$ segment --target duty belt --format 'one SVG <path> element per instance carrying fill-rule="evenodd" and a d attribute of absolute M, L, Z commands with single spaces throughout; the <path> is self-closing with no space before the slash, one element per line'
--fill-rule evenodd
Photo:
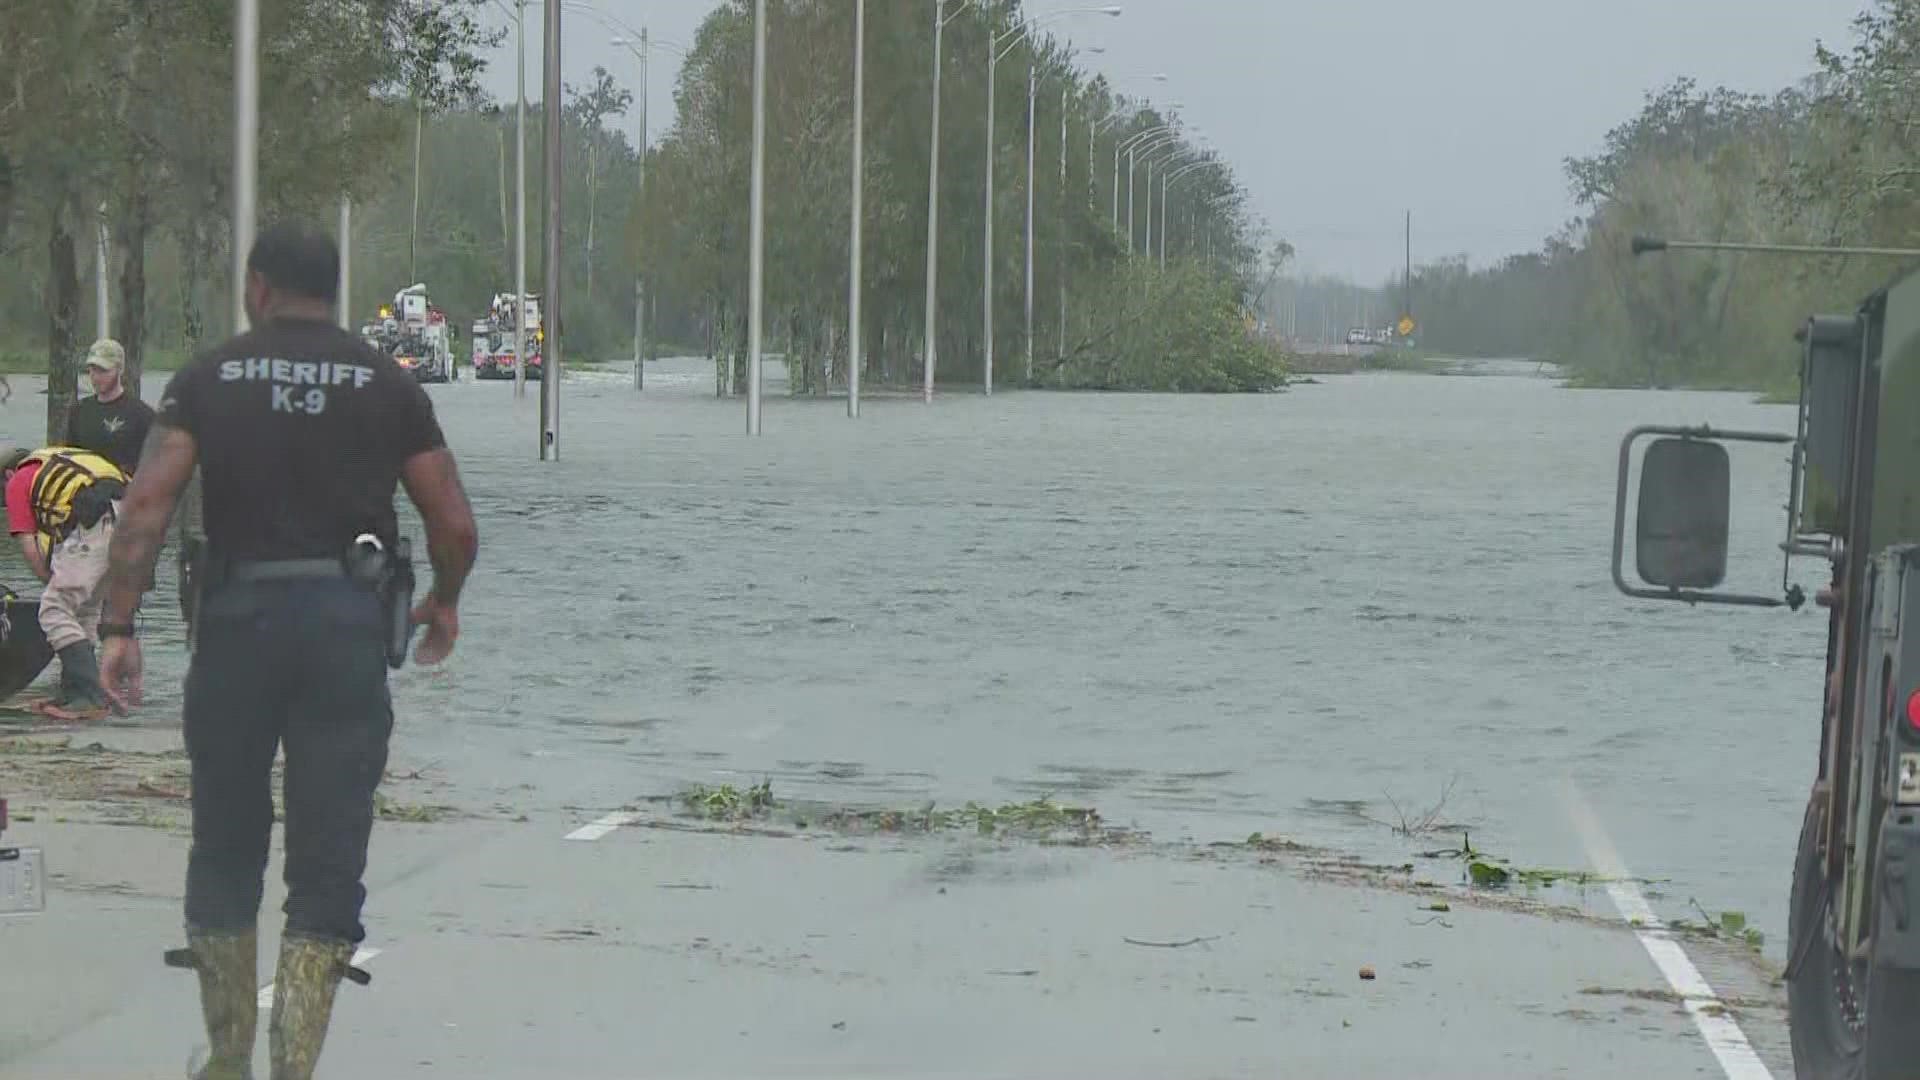
<path fill-rule="evenodd" d="M 303 559 L 235 562 L 225 568 L 224 576 L 228 581 L 249 583 L 271 581 L 322 578 L 343 578 L 351 576 L 342 559 L 311 558 Z"/>

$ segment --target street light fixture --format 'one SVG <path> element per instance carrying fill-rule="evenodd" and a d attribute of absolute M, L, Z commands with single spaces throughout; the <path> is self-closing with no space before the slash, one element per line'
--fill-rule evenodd
<path fill-rule="evenodd" d="M 1114 150 L 1112 227 L 1118 232 L 1120 160 L 1123 153 L 1130 153 L 1133 146 L 1150 137 L 1175 130 L 1176 125 L 1170 121 L 1137 132 L 1116 144 Z M 1131 175 L 1133 158 L 1129 157 L 1128 211 L 1129 215 L 1129 243 L 1131 244 L 1132 223 L 1134 215 Z M 1169 108 L 1179 108 L 1177 104 Z"/>

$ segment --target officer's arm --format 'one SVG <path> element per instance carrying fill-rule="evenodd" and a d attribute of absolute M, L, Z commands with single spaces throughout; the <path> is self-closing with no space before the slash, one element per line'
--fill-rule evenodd
<path fill-rule="evenodd" d="M 441 447 L 412 455 L 403 465 L 402 478 L 405 489 L 420 513 L 427 532 L 429 555 L 435 575 L 430 595 L 440 603 L 453 608 L 478 552 L 477 526 L 451 451 Z"/>
<path fill-rule="evenodd" d="M 156 423 L 151 429 L 139 464 L 118 512 L 110 548 L 102 616 L 102 622 L 130 623 L 153 573 L 175 505 L 191 479 L 197 458 L 196 440 L 185 429 Z"/>

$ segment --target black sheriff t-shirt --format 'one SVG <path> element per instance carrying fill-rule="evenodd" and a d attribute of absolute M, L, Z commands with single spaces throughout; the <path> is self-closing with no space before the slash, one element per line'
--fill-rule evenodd
<path fill-rule="evenodd" d="M 71 406 L 68 418 L 67 445 L 92 451 L 108 459 L 130 476 L 136 468 L 154 413 L 153 409 L 130 393 L 123 392 L 111 402 L 103 402 L 93 396 L 81 399 Z"/>
<path fill-rule="evenodd" d="M 217 554 L 237 560 L 324 558 L 341 555 L 359 534 L 369 531 L 391 543 L 397 531 L 394 497 L 404 463 L 415 455 L 446 445 L 425 390 L 392 360 L 330 322 L 276 318 L 201 355 L 172 378 L 163 395 L 155 422 L 187 431 L 196 441 L 202 479 L 204 531 Z"/>

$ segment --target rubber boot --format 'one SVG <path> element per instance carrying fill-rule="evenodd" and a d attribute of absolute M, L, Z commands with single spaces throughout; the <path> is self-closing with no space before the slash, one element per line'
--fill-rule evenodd
<path fill-rule="evenodd" d="M 282 940 L 275 982 L 269 1033 L 271 1061 L 271 1080 L 311 1080 L 328 1030 L 336 988 L 346 973 L 355 947 L 347 941 L 286 934 Z"/>
<path fill-rule="evenodd" d="M 189 945 L 195 955 L 202 1007 L 209 1043 L 205 1060 L 192 1074 L 193 1080 L 252 1080 L 251 1064 L 258 1020 L 257 981 L 257 933 L 252 927 L 240 932 L 188 932 Z"/>
<path fill-rule="evenodd" d="M 60 649 L 58 655 L 62 669 L 62 708 L 77 717 L 106 714 L 109 704 L 102 682 L 96 654 L 92 643 L 84 640 Z"/>

